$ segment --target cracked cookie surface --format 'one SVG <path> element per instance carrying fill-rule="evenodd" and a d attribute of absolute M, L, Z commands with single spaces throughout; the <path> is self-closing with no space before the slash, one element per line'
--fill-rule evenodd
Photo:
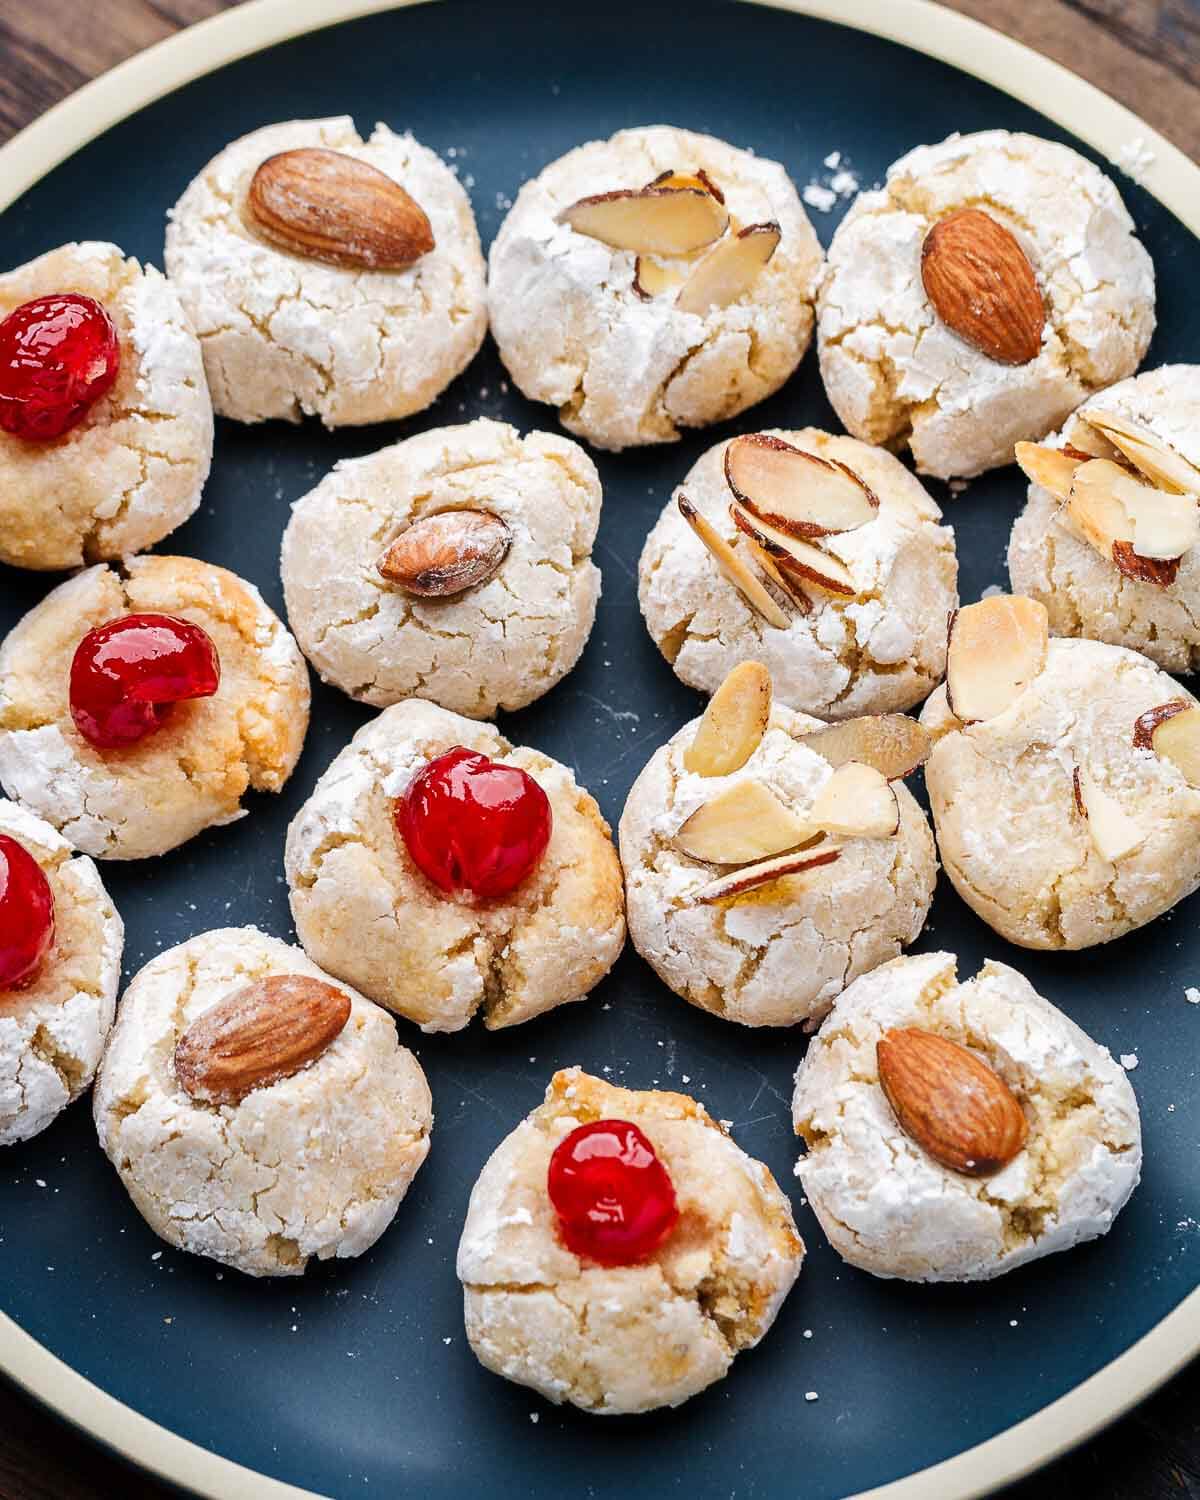
<path fill-rule="evenodd" d="M 1070 1019 L 1036 992 L 1020 972 L 988 959 L 974 978 L 958 984 L 955 955 L 935 953 L 899 958 L 855 982 L 817 1033 L 797 1073 L 793 1107 L 794 1127 L 807 1144 L 796 1173 L 830 1243 L 848 1262 L 879 1276 L 921 1281 L 985 1280 L 1105 1233 L 1139 1181 L 1142 1153 L 1139 1113 L 1133 1089 L 1122 1067 Z M 1029 1129 L 1025 1147 L 1000 1172 L 980 1179 L 941 1166 L 901 1130 L 879 1083 L 875 1045 L 893 1027 L 919 1027 L 967 1047 L 997 1072 L 1021 1104 Z"/>
<path fill-rule="evenodd" d="M 602 499 L 596 467 L 578 445 L 558 436 L 534 431 L 523 438 L 509 425 L 483 418 L 469 424 L 428 431 L 363 458 L 343 461 L 297 504 L 283 540 L 282 573 L 290 623 L 302 648 L 321 676 L 359 700 L 381 708 L 415 695 L 476 719 L 521 708 L 546 692 L 577 663 L 593 623 L 601 578 L 591 559 Z M 378 559 L 411 522 L 455 508 L 484 510 L 507 523 L 513 538 L 500 568 L 485 583 L 445 598 L 419 598 L 379 576 Z"/>
<path fill-rule="evenodd" d="M 675 491 L 648 536 L 639 563 L 639 604 L 654 641 L 682 681 L 711 695 L 738 662 L 759 659 L 769 668 L 777 698 L 790 707 L 828 720 L 909 708 L 922 700 L 945 674 L 946 614 L 957 606 L 957 565 L 952 528 L 940 525 L 941 512 L 916 478 L 890 453 L 847 437 L 808 430 L 770 430 L 770 434 L 810 452 L 839 460 L 863 478 L 879 499 L 877 518 L 854 530 L 821 538 L 822 547 L 846 565 L 859 592 L 854 600 L 811 589 L 812 613 L 802 614 L 781 592 L 775 596 L 792 623 L 783 631 L 769 624 L 721 573 L 715 559 L 677 510 L 681 491 L 728 542 L 740 537 L 728 511 L 732 497 L 722 469 L 729 439 L 707 449 Z M 758 570 L 739 542 L 738 550 L 754 573 Z"/>
<path fill-rule="evenodd" d="M 295 768 L 308 724 L 309 686 L 305 662 L 295 642 L 252 585 L 221 568 L 186 557 L 154 556 L 131 559 L 122 571 L 99 564 L 55 588 L 13 628 L 0 648 L 0 781 L 8 794 L 54 825 L 77 849 L 103 858 L 130 859 L 164 853 L 208 827 L 241 817 L 241 799 L 246 790 L 279 791 Z M 78 643 L 89 630 L 125 614 L 157 611 L 199 624 L 212 639 L 221 661 L 221 684 L 215 696 L 174 705 L 164 726 L 138 743 L 115 751 L 97 751 L 74 726 L 69 705 L 70 666 Z"/>
<path fill-rule="evenodd" d="M 793 185 L 782 166 L 705 135 L 661 125 L 621 131 L 608 140 L 588 142 L 558 159 L 522 187 L 489 252 L 490 325 L 503 361 L 523 395 L 555 406 L 565 427 L 603 449 L 677 440 L 681 428 L 703 426 L 732 416 L 776 391 L 794 370 L 809 345 L 822 252 Z M 729 211 L 742 226 L 775 220 L 783 231 L 778 247 L 749 292 L 728 306 L 699 315 L 677 309 L 674 290 L 644 301 L 633 288 L 636 257 L 558 223 L 558 214 L 581 197 L 617 189 L 640 189 L 666 170 L 692 173 L 702 168 L 724 194 Z"/>
<path fill-rule="evenodd" d="M 1175 581 L 1165 587 L 1129 578 L 1072 530 L 1061 516 L 1059 502 L 1043 487 L 1030 483 L 1026 508 L 1014 523 L 1008 550 L 1008 565 L 1014 591 L 1041 600 L 1049 613 L 1051 631 L 1060 636 L 1084 636 L 1137 650 L 1168 671 L 1188 674 L 1200 668 L 1200 550 L 1192 547 L 1183 555 Z M 1078 444 L 1081 433 L 1092 431 L 1080 417 L 1090 408 L 1119 415 L 1153 433 L 1194 464 L 1200 465 L 1200 365 L 1171 365 L 1148 371 L 1097 394 L 1072 416 L 1048 445 Z"/>
<path fill-rule="evenodd" d="M 556 1404 L 565 1401 L 597 1414 L 633 1413 L 679 1404 L 725 1375 L 737 1354 L 762 1340 L 799 1273 L 804 1253 L 787 1200 L 764 1165 L 743 1152 L 695 1100 L 681 1094 L 620 1089 L 574 1068 L 555 1073 L 542 1103 L 492 1153 L 472 1192 L 457 1258 L 468 1338 L 478 1358 L 489 1370 L 535 1389 Z M 675 1229 L 649 1258 L 634 1265 L 608 1267 L 580 1258 L 563 1245 L 545 1183 L 553 1149 L 578 1125 L 603 1118 L 629 1120 L 644 1132 L 673 1181 L 680 1217 Z"/>
<path fill-rule="evenodd" d="M 345 985 L 338 985 L 351 1000 L 349 1021 L 314 1063 L 291 1076 L 253 1090 L 235 1106 L 199 1103 L 181 1087 L 174 1070 L 174 1052 L 180 1037 L 194 1020 L 231 993 L 267 976 L 296 974 L 334 983 L 296 948 L 250 927 L 206 932 L 156 957 L 137 974 L 125 992 L 97 1083 L 93 1108 L 100 1142 L 146 1222 L 167 1242 L 256 1276 L 301 1274 L 310 1258 L 351 1257 L 366 1251 L 387 1228 L 428 1151 L 432 1120 L 430 1091 L 417 1060 L 398 1043 L 393 1019 Z"/>
<path fill-rule="evenodd" d="M 1024 948 L 1077 949 L 1112 940 L 1153 920 L 1200 886 L 1200 794 L 1171 762 L 1133 744 L 1134 723 L 1141 714 L 1172 699 L 1191 698 L 1169 676 L 1132 650 L 1088 640 L 1051 639 L 1045 668 L 1008 709 L 991 719 L 965 726 L 952 715 L 942 686 L 928 700 L 921 720 L 937 741 L 924 770 L 941 859 L 959 895 L 995 931 Z M 1089 774 L 1134 822 L 1145 843 L 1114 864 L 1101 857 L 1074 797 L 1075 767 Z"/>
<path fill-rule="evenodd" d="M 0 799 L 0 832 L 12 837 L 39 862 L 54 898 L 55 934 L 52 948 L 31 981 L 18 990 L 0 990 L 0 1146 L 32 1138 L 91 1085 L 113 1021 L 123 948 L 123 924 L 91 859 L 75 855 L 70 845 L 50 825 L 13 803 Z"/>
<path fill-rule="evenodd" d="M 691 898 L 714 877 L 714 867 L 685 855 L 672 842 L 684 822 L 703 804 L 739 782 L 760 781 L 803 821 L 833 771 L 827 760 L 798 742 L 820 722 L 775 705 L 764 738 L 740 770 L 725 778 L 688 772 L 682 760 L 700 721 L 689 723 L 655 753 L 632 787 L 620 822 L 620 854 L 625 872 L 630 935 L 635 947 L 671 989 L 696 1006 L 742 1024 L 783 1026 L 820 1019 L 851 979 L 894 957 L 920 934 L 937 879 L 934 841 L 925 816 L 905 786 L 893 783 L 901 814 L 898 834 L 886 839 L 847 838 L 835 863 L 776 881 L 730 901 L 698 904 Z"/>
<path fill-rule="evenodd" d="M 317 414 L 328 428 L 397 419 L 425 409 L 474 357 L 486 333 L 485 268 L 470 201 L 454 174 L 431 150 L 379 123 L 368 140 L 361 140 L 349 116 L 268 125 L 228 145 L 193 181 L 169 215 L 165 249 L 168 272 L 199 335 L 215 410 L 243 422 Z M 404 270 L 356 271 L 291 254 L 263 242 L 242 220 L 248 183 L 261 162 L 273 154 L 309 146 L 331 149 L 372 165 L 399 183 L 423 209 L 432 227 L 436 247 Z"/>
<path fill-rule="evenodd" d="M 481 1008 L 487 1028 L 511 1026 L 567 1002 L 583 999 L 617 961 L 625 939 L 624 896 L 619 862 L 607 827 L 592 796 L 577 785 L 569 769 L 534 749 L 512 746 L 490 725 L 477 723 L 415 698 L 382 711 L 333 761 L 289 828 L 285 859 L 292 911 L 300 941 L 313 959 L 378 1002 L 431 1032 L 460 1030 Z M 429 761 L 458 745 L 526 771 L 550 798 L 553 832 L 540 864 L 510 896 L 490 900 L 442 892 L 417 869 L 395 828 L 393 808 L 411 780 Z"/>
<path fill-rule="evenodd" d="M 1092 392 L 1134 373 L 1155 328 L 1153 266 L 1114 184 L 1097 167 L 1062 144 L 996 129 L 916 148 L 891 166 L 883 188 L 860 194 L 834 235 L 818 304 L 818 347 L 823 381 L 832 406 L 849 431 L 864 440 L 911 449 L 919 471 L 945 478 L 970 476 L 1011 461 L 1015 441 L 1039 438 L 1056 427 Z M 921 248 L 927 232 L 942 218 L 961 207 L 982 210 L 1014 234 L 1033 267 L 1044 301 L 1046 322 L 1041 349 L 1033 360 L 1021 366 L 1002 364 L 969 345 L 936 317 L 921 280 Z"/>
<path fill-rule="evenodd" d="M 120 340 L 120 368 L 115 384 L 74 428 L 52 442 L 31 442 L 0 431 L 0 561 L 29 569 L 60 570 L 132 554 L 154 545 L 189 518 L 197 507 L 209 472 L 213 445 L 213 414 L 198 341 L 189 324 L 175 288 L 155 269 L 125 256 L 115 245 L 90 241 L 65 245 L 0 276 L 0 319 L 26 301 L 59 292 L 79 292 L 100 301 L 112 319 Z"/>

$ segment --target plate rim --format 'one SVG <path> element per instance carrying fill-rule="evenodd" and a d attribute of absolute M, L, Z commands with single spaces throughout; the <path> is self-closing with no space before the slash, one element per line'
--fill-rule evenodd
<path fill-rule="evenodd" d="M 1123 146 L 1139 139 L 1154 154 L 1138 182 L 1191 231 L 1200 237 L 1200 167 L 1136 114 L 1058 63 L 974 19 L 929 0 L 742 0 L 748 3 L 815 17 L 891 40 L 970 74 L 1045 115 L 1114 162 Z M 54 168 L 115 124 L 199 77 L 286 40 L 366 15 L 424 4 L 434 0 L 247 0 L 166 38 L 93 80 L 30 123 L 0 149 L 0 212 Z M 1055 1460 L 1131 1409 L 1200 1353 L 1200 1291 L 1198 1286 L 1137 1342 L 1073 1389 L 1013 1426 L 943 1461 L 844 1500 L 977 1500 Z M 210 1500 L 325 1500 L 318 1493 L 272 1478 L 203 1448 L 120 1402 L 40 1344 L 0 1310 L 0 1373 L 53 1413 L 141 1469 Z"/>

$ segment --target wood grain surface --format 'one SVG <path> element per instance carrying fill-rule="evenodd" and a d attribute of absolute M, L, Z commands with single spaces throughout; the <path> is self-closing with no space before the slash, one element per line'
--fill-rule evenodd
<path fill-rule="evenodd" d="M 1135 111 L 1194 158 L 1200 158 L 1200 0 L 948 0 L 949 5 L 1017 38 L 1075 70 Z M 228 7 L 228 0 L 0 0 L 0 142 L 93 76 L 181 28 Z M 1200 1500 L 1200 1365 L 1199 1361 L 1138 1410 L 1078 1452 L 1007 1493 L 1014 1500 Z M 168 1500 L 173 1491 L 135 1475 L 0 1381 L 0 1500 Z"/>

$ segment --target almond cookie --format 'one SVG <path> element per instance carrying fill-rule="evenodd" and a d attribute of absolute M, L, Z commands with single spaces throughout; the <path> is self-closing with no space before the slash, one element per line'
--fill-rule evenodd
<path fill-rule="evenodd" d="M 623 130 L 608 140 L 587 143 L 553 162 L 522 188 L 489 253 L 490 324 L 502 359 L 523 395 L 556 406 L 564 427 L 604 449 L 678 440 L 681 428 L 703 426 L 732 416 L 775 392 L 795 369 L 809 345 L 822 252 L 793 185 L 782 166 L 705 135 L 662 125 Z"/>
<path fill-rule="evenodd" d="M 380 123 L 364 142 L 349 116 L 268 125 L 230 144 L 201 171 L 169 214 L 165 262 L 200 338 L 216 412 L 243 422 L 317 414 L 328 428 L 397 419 L 427 408 L 474 357 L 486 332 L 485 270 L 469 197 L 452 172 L 431 150 Z"/>
<path fill-rule="evenodd" d="M 482 1008 L 487 1028 L 510 1026 L 587 995 L 615 963 L 625 940 L 624 900 L 619 863 L 599 807 L 566 767 L 533 749 L 512 746 L 493 728 L 413 698 L 381 712 L 334 760 L 289 828 L 285 864 L 296 931 L 310 957 L 378 1002 L 431 1032 L 460 1030 Z"/>
<path fill-rule="evenodd" d="M 770 668 L 780 703 L 829 720 L 911 707 L 923 699 L 944 674 L 946 613 L 957 605 L 957 563 L 952 529 L 939 525 L 942 514 L 919 482 L 890 453 L 849 438 L 806 429 L 750 434 L 714 445 L 691 468 L 648 536 L 639 565 L 639 604 L 655 643 L 683 682 L 711 694 L 737 662 L 758 658 Z"/>
<path fill-rule="evenodd" d="M 574 1067 L 555 1073 L 542 1104 L 510 1133 L 488 1160 L 472 1192 L 457 1258 L 469 1342 L 485 1367 L 548 1398 L 606 1416 L 678 1405 L 726 1375 L 736 1355 L 762 1340 L 799 1273 L 804 1253 L 787 1200 L 764 1164 L 748 1156 L 696 1101 L 682 1094 L 619 1089 Z M 603 1223 L 587 1222 L 588 1202 L 603 1199 Z"/>
<path fill-rule="evenodd" d="M 1106 1233 L 1139 1181 L 1142 1153 L 1138 1105 L 1126 1073 L 1108 1053 L 1010 967 L 988 959 L 975 977 L 959 984 L 954 954 L 934 953 L 896 959 L 850 985 L 812 1042 L 796 1076 L 792 1117 L 807 1149 L 795 1171 L 830 1243 L 847 1262 L 880 1277 L 932 1282 L 985 1280 Z"/>
<path fill-rule="evenodd" d="M 156 270 L 124 255 L 115 245 L 92 241 L 65 245 L 0 276 L 0 343 L 17 338 L 23 377 L 29 377 L 31 360 L 44 366 L 43 391 L 34 378 L 23 402 L 9 388 L 14 371 L 4 376 L 0 416 L 0 561 L 23 568 L 55 570 L 126 556 L 154 545 L 189 518 L 196 509 L 209 472 L 213 445 L 213 415 L 200 349 L 174 287 Z M 51 347 L 37 349 L 39 327 Z"/>
<path fill-rule="evenodd" d="M 1200 366 L 1176 365 L 1148 371 L 1092 397 L 1045 446 L 1018 444 L 1017 455 L 1031 481 L 1025 510 L 1014 524 L 1007 558 L 1014 591 L 1039 599 L 1046 606 L 1055 635 L 1080 635 L 1135 649 L 1168 671 L 1190 674 L 1200 665 L 1200 483 Z"/>
<path fill-rule="evenodd" d="M 8 794 L 54 825 L 76 848 L 99 857 L 129 859 L 164 853 L 203 830 L 242 817 L 241 799 L 247 790 L 278 791 L 290 776 L 300 752 L 308 723 L 309 689 L 306 665 L 294 641 L 252 585 L 221 568 L 187 557 L 132 558 L 121 571 L 102 565 L 86 570 L 54 589 L 12 629 L 0 649 L 0 780 Z"/>
<path fill-rule="evenodd" d="M 91 1084 L 113 1021 L 123 946 L 123 925 L 90 858 L 74 857 L 70 845 L 45 822 L 11 802 L 0 800 L 0 1146 L 26 1140 L 42 1131 Z"/>
<path fill-rule="evenodd" d="M 1036 601 L 1000 596 L 961 609 L 951 629 L 947 684 L 931 695 L 921 719 L 937 740 L 926 767 L 926 782 L 942 861 L 958 893 L 993 930 L 1024 948 L 1077 949 L 1112 940 L 1153 920 L 1200 886 L 1200 706 L 1152 662 L 1128 649 L 1088 640 L 1049 639 L 1045 608 Z"/>
<path fill-rule="evenodd" d="M 867 717 L 829 726 L 770 701 L 770 677 L 760 663 L 744 663 L 732 672 L 701 719 L 691 722 L 654 754 L 633 785 L 621 819 L 618 841 L 626 877 L 629 927 L 634 945 L 670 988 L 696 1006 L 747 1026 L 788 1025 L 819 1020 L 850 980 L 893 957 L 920 935 L 937 879 L 934 842 L 923 812 L 898 778 L 915 769 L 928 751 L 928 738 L 914 721 L 899 715 Z"/>
<path fill-rule="evenodd" d="M 421 1067 L 398 1042 L 392 1018 L 349 988 L 329 979 L 296 948 L 249 927 L 206 932 L 153 958 L 127 988 L 96 1085 L 94 1111 L 100 1142 L 148 1225 L 170 1245 L 212 1258 L 252 1276 L 301 1275 L 312 1255 L 322 1260 L 360 1255 L 384 1233 L 428 1152 L 432 1120 L 430 1092 Z"/>
<path fill-rule="evenodd" d="M 601 577 L 591 558 L 602 499 L 596 467 L 576 443 L 537 431 L 524 438 L 507 424 L 481 418 L 469 424 L 428 431 L 363 458 L 343 461 L 297 504 L 283 540 L 282 572 L 290 622 L 304 651 L 323 678 L 359 700 L 382 708 L 414 695 L 476 719 L 519 709 L 544 694 L 576 664 L 593 625 Z"/>
<path fill-rule="evenodd" d="M 944 478 L 970 476 L 1011 461 L 1015 441 L 1042 438 L 1093 392 L 1134 373 L 1156 325 L 1154 269 L 1115 186 L 1096 166 L 1062 144 L 995 129 L 916 148 L 890 167 L 884 187 L 860 194 L 834 235 L 818 307 L 818 350 L 826 393 L 847 430 L 865 440 L 911 449 L 919 471 Z"/>

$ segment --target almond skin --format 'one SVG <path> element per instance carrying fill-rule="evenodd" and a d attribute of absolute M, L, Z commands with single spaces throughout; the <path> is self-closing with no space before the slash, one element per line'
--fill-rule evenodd
<path fill-rule="evenodd" d="M 1122 574 L 1136 581 L 1149 583 L 1164 588 L 1169 587 L 1176 581 L 1180 564 L 1179 558 L 1160 560 L 1145 558 L 1136 553 L 1131 542 L 1117 539 L 1112 545 L 1112 560 Z"/>
<path fill-rule="evenodd" d="M 901 1128 L 932 1158 L 952 1170 L 971 1176 L 990 1176 L 1011 1161 L 1025 1144 L 1029 1127 L 1018 1100 L 995 1071 L 960 1044 L 922 1028 L 891 1028 L 876 1045 L 879 1082 Z"/>
<path fill-rule="evenodd" d="M 435 247 L 431 224 L 425 212 L 399 184 L 375 167 L 356 158 L 324 148 L 300 148 L 273 155 L 260 164 L 250 182 L 245 205 L 247 225 L 269 243 L 292 254 L 350 269 L 380 271 L 404 269 Z"/>
<path fill-rule="evenodd" d="M 1153 738 L 1155 730 L 1168 720 L 1189 710 L 1193 705 L 1189 700 L 1179 698 L 1173 699 L 1144 712 L 1135 720 L 1133 732 L 1133 744 L 1135 748 L 1146 749 L 1153 749 Z"/>
<path fill-rule="evenodd" d="M 961 209 L 946 216 L 930 229 L 922 245 L 921 272 L 924 288 L 940 320 L 965 341 L 997 362 L 1017 366 L 1033 361 L 1040 349 L 1046 313 L 1033 268 L 1013 233 L 979 209 Z"/>
<path fill-rule="evenodd" d="M 420 597 L 448 597 L 487 581 L 498 569 L 511 546 L 512 532 L 504 521 L 490 513 L 473 510 L 456 510 L 437 513 L 415 522 L 396 539 L 376 564 L 382 578 Z"/>
<path fill-rule="evenodd" d="M 243 986 L 201 1014 L 182 1034 L 174 1051 L 175 1076 L 188 1096 L 200 1102 L 217 1105 L 236 1105 L 253 1091 L 294 1075 L 314 1063 L 342 1031 L 352 1011 L 347 993 L 311 976 L 279 973 Z"/>

